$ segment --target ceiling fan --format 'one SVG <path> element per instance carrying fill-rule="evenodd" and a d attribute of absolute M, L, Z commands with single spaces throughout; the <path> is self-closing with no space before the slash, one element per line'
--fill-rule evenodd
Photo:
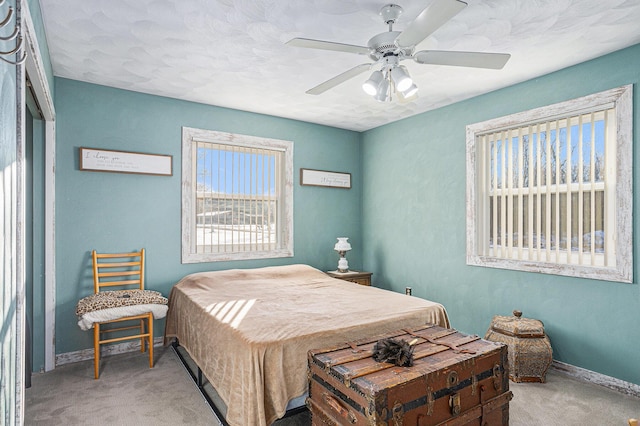
<path fill-rule="evenodd" d="M 362 86 L 364 91 L 379 101 L 384 102 L 392 99 L 392 94 L 396 93 L 401 100 L 408 100 L 416 96 L 418 88 L 411 78 L 406 67 L 400 64 L 403 60 L 411 59 L 420 64 L 446 65 L 494 69 L 502 69 L 511 56 L 509 54 L 495 53 L 425 50 L 415 52 L 415 47 L 468 5 L 464 2 L 457 0 L 435 0 L 420 13 L 408 26 L 404 31 L 393 31 L 393 25 L 404 10 L 398 4 L 388 4 L 382 7 L 379 13 L 389 30 L 376 35 L 369 40 L 367 46 L 362 46 L 303 38 L 293 38 L 285 44 L 292 46 L 367 55 L 373 62 L 360 64 L 308 90 L 308 94 L 318 95 L 368 70 L 375 69 L 368 80 Z"/>

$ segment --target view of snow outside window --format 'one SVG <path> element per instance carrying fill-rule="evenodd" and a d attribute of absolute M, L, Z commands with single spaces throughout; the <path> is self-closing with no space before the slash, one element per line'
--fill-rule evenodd
<path fill-rule="evenodd" d="M 196 181 L 196 215 L 197 253 L 260 251 L 273 250 L 277 244 L 277 235 L 278 211 L 277 207 L 280 152 L 257 148 L 249 148 L 206 142 L 197 142 Z"/>
<path fill-rule="evenodd" d="M 490 169 L 489 186 L 489 247 L 499 250 L 505 247 L 601 253 L 605 251 L 604 217 L 605 195 L 604 191 L 605 167 L 605 113 L 599 112 L 495 133 L 485 139 L 488 143 Z"/>

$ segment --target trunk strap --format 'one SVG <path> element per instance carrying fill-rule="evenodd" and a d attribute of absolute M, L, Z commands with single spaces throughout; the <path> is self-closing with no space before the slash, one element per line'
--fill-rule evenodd
<path fill-rule="evenodd" d="M 443 342 L 439 342 L 436 340 L 429 337 L 420 335 L 410 330 L 404 329 L 402 330 L 414 337 L 426 340 L 426 341 L 435 345 L 439 345 L 448 347 L 456 353 L 460 353 L 475 354 L 477 351 L 466 349 L 461 349 L 456 345 L 451 343 Z"/>

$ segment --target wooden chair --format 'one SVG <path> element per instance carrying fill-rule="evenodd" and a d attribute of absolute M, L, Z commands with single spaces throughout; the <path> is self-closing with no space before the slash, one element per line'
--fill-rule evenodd
<path fill-rule="evenodd" d="M 87 312 L 97 316 L 98 320 L 92 320 L 94 331 L 94 369 L 95 379 L 99 379 L 100 345 L 128 340 L 140 339 L 141 352 L 145 351 L 147 345 L 149 353 L 149 367 L 153 368 L 153 330 L 154 310 L 157 318 L 162 317 L 166 314 L 167 299 L 157 292 L 144 289 L 145 259 L 145 249 L 138 252 L 100 254 L 93 250 L 92 255 L 94 294 L 83 299 L 78 303 L 77 312 Z M 103 328 L 107 323 L 133 322 L 133 325 L 123 324 L 114 328 Z M 106 338 L 107 333 L 120 332 L 119 337 Z M 120 335 L 127 330 L 136 330 L 135 334 L 130 334 Z M 105 291 L 104 288 L 117 290 Z"/>

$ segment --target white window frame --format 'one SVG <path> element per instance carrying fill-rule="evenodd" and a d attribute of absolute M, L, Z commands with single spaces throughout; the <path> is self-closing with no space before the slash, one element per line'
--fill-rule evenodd
<path fill-rule="evenodd" d="M 632 109 L 633 89 L 631 84 L 591 95 L 556 104 L 469 125 L 466 127 L 467 213 L 467 265 L 517 270 L 612 281 L 631 283 L 633 279 L 632 209 L 633 203 L 632 183 L 633 167 L 632 135 L 633 119 Z M 569 264 L 565 256 L 552 260 L 539 261 L 500 257 L 484 253 L 481 244 L 487 229 L 484 222 L 488 220 L 488 202 L 483 202 L 488 196 L 487 182 L 482 173 L 483 163 L 481 141 L 482 135 L 506 129 L 516 128 L 554 119 L 562 118 L 614 107 L 616 137 L 614 149 L 615 155 L 615 163 L 609 163 L 608 167 L 615 167 L 615 183 L 605 183 L 605 217 L 613 211 L 615 216 L 606 218 L 605 222 L 613 224 L 612 232 L 607 231 L 608 242 L 613 245 L 615 256 L 611 266 L 597 266 Z"/>
<path fill-rule="evenodd" d="M 183 127 L 182 132 L 182 263 L 193 263 L 257 259 L 288 257 L 293 257 L 293 142 L 260 137 L 193 128 Z M 212 253 L 196 253 L 195 247 L 197 242 L 196 227 L 196 146 L 197 142 L 205 142 L 226 144 L 252 148 L 277 150 L 284 153 L 281 174 L 282 178 L 281 193 L 279 201 L 282 205 L 278 219 L 278 227 L 277 244 L 275 249 L 262 251 L 247 251 Z"/>

